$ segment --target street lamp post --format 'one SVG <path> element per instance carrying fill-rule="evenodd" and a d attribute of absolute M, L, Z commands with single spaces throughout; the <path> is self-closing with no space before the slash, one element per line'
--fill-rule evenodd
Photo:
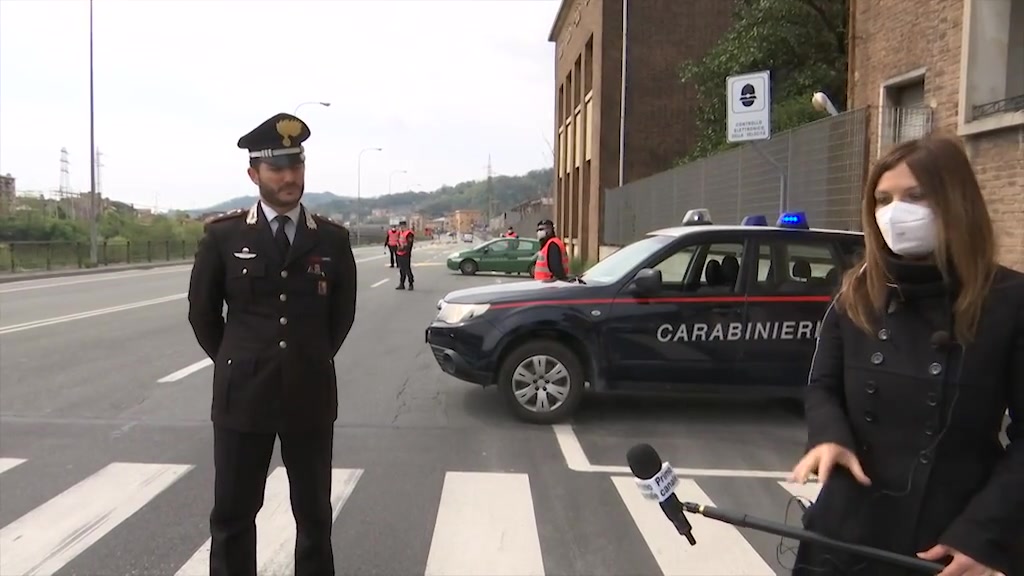
<path fill-rule="evenodd" d="M 407 170 L 396 170 L 391 172 L 389 176 L 389 184 L 388 193 L 389 195 L 393 193 L 393 179 L 396 174 L 407 174 Z"/>
<path fill-rule="evenodd" d="M 90 122 L 90 261 L 93 266 L 98 265 L 98 207 L 96 185 L 96 156 L 95 133 L 94 104 L 94 67 L 93 30 L 93 0 L 89 1 L 89 90 Z"/>
<path fill-rule="evenodd" d="M 367 152 L 374 151 L 380 152 L 383 149 L 379 147 L 374 147 L 370 148 L 366 148 L 360 151 L 357 161 L 357 194 L 355 216 L 356 242 L 357 247 L 360 243 L 360 215 L 361 193 L 361 167 L 362 155 Z"/>
<path fill-rule="evenodd" d="M 297 115 L 298 111 L 302 106 L 311 105 L 319 105 L 324 107 L 328 107 L 331 105 L 330 102 L 308 101 L 309 102 L 304 102 L 295 107 L 294 112 L 293 110 L 293 115 Z"/>

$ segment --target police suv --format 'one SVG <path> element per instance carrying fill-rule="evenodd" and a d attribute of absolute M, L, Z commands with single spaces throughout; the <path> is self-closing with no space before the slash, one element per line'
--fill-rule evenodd
<path fill-rule="evenodd" d="M 844 271 L 853 265 L 863 247 L 862 233 L 809 228 L 804 213 L 783 213 L 773 227 L 764 216 L 748 216 L 740 226 L 713 225 L 707 209 L 689 210 L 680 226 L 655 231 L 603 259 L 580 276 L 565 282 L 519 282 L 453 291 L 438 303 L 439 313 L 426 331 L 426 339 L 442 371 L 462 380 L 484 386 L 496 385 L 518 418 L 537 424 L 565 421 L 577 408 L 585 391 L 670 394 L 757 395 L 780 398 L 801 398 L 815 345 L 818 326 Z"/>

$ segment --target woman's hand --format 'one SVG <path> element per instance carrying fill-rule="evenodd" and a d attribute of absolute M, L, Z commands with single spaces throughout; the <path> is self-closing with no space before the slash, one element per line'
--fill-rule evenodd
<path fill-rule="evenodd" d="M 920 558 L 931 561 L 939 561 L 952 555 L 952 562 L 937 576 L 1002 576 L 1002 574 L 990 568 L 985 566 L 966 555 L 949 547 L 939 544 L 926 551 L 916 554 Z"/>
<path fill-rule="evenodd" d="M 811 474 L 816 474 L 822 484 L 826 482 L 833 468 L 838 464 L 848 469 L 859 483 L 867 487 L 872 483 L 864 472 L 858 459 L 854 453 L 848 449 L 834 443 L 825 443 L 814 447 L 795 466 L 790 476 L 790 481 L 804 484 Z"/>

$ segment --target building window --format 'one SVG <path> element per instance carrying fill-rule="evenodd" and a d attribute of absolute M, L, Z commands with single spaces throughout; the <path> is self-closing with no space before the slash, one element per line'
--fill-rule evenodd
<path fill-rule="evenodd" d="M 587 94 L 585 101 L 585 130 L 584 139 L 585 161 L 591 161 L 593 139 L 593 105 L 592 98 L 593 94 L 592 91 Z"/>
<path fill-rule="evenodd" d="M 969 134 L 1024 124 L 1024 0 L 966 0 L 960 90 L 959 120 L 961 134 Z"/>
<path fill-rule="evenodd" d="M 925 81 L 924 70 L 919 70 L 906 74 L 883 83 L 880 108 L 879 155 L 893 145 L 910 140 L 920 138 L 932 131 L 932 108 L 925 103 Z"/>
<path fill-rule="evenodd" d="M 565 121 L 565 133 L 566 151 L 564 167 L 564 173 L 568 175 L 571 171 L 572 165 L 572 159 L 574 151 L 574 145 L 572 115 Z"/>
<path fill-rule="evenodd" d="M 577 169 L 581 166 L 583 154 L 584 136 L 584 128 L 582 124 L 582 111 L 581 107 L 577 107 L 575 113 L 573 125 L 574 125 L 575 147 L 574 164 Z"/>
<path fill-rule="evenodd" d="M 565 130 L 564 126 L 558 128 L 558 156 L 557 165 L 558 173 L 561 174 L 561 170 L 566 166 L 566 147 Z"/>

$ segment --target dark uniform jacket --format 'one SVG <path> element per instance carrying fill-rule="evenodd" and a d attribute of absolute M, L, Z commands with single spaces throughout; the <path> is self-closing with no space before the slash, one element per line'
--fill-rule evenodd
<path fill-rule="evenodd" d="M 189 319 L 200 346 L 215 363 L 213 387 L 212 416 L 213 424 L 243 431 L 264 432 L 278 431 L 282 426 L 330 426 L 336 420 L 338 400 L 334 359 L 353 325 L 356 301 L 356 268 L 348 231 L 336 223 L 302 209 L 287 258 L 281 256 L 265 216 L 258 203 L 249 210 L 225 215 L 208 223 L 195 258 L 189 290 Z M 228 307 L 226 323 L 222 313 L 225 301 Z"/>
<path fill-rule="evenodd" d="M 974 342 L 963 349 L 953 335 L 950 303 L 953 298 L 935 267 L 891 262 L 891 301 L 872 334 L 865 333 L 833 306 L 824 316 L 805 400 L 810 447 L 831 441 L 854 450 L 873 486 L 861 487 L 845 468 L 837 467 L 804 518 L 807 528 L 841 540 L 913 555 L 942 543 L 1010 576 L 1024 576 L 1024 275 L 1000 267 L 985 306 Z M 793 575 L 852 574 L 878 576 L 912 573 L 805 544 L 800 550 Z M 1007 409 L 1012 421 L 1006 432 L 1010 442 L 1005 448 L 999 436 Z"/>

